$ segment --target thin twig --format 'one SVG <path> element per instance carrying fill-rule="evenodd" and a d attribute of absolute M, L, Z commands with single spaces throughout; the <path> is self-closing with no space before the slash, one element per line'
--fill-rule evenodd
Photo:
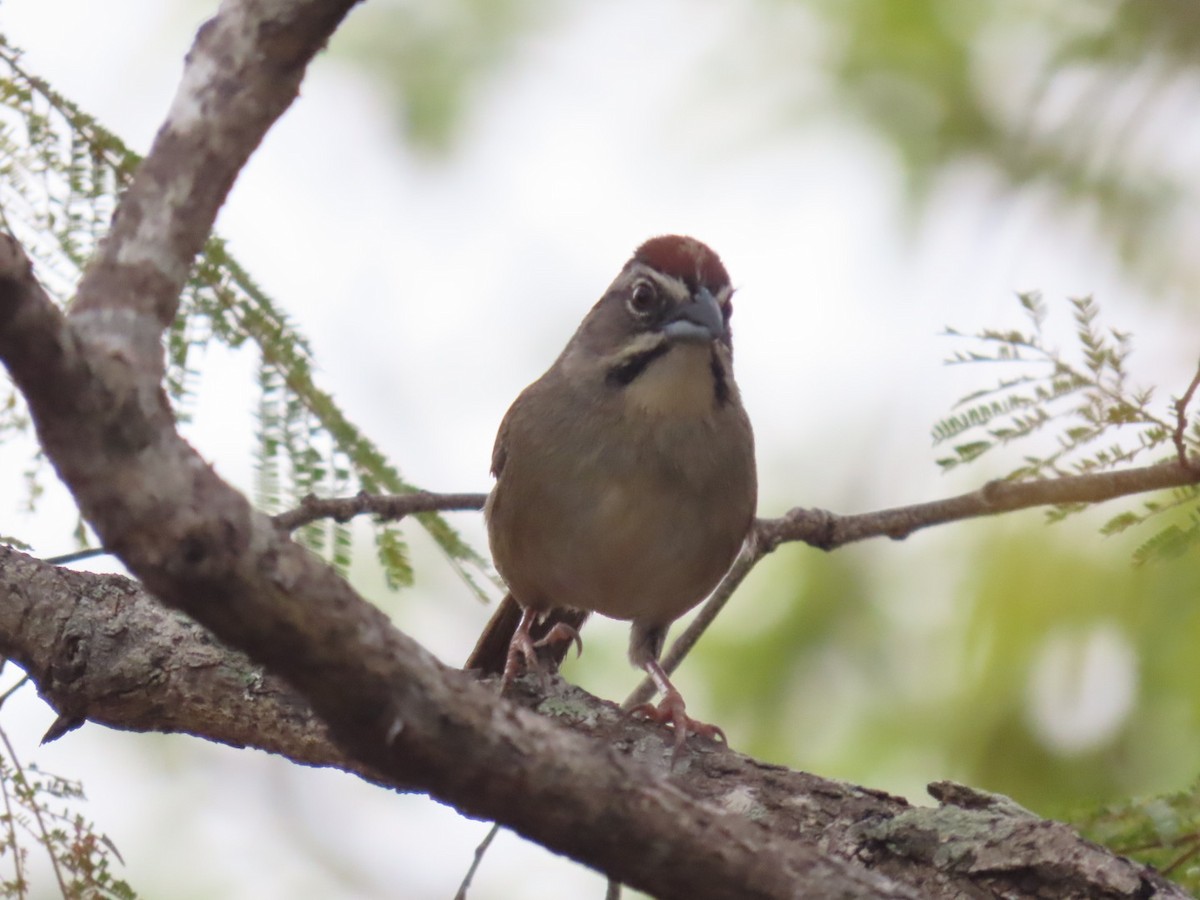
<path fill-rule="evenodd" d="M 686 629 L 674 640 L 661 660 L 661 664 L 668 675 L 672 674 L 712 623 L 744 579 L 763 557 L 773 549 L 759 538 L 759 531 L 757 526 L 751 533 L 733 566 Z M 623 703 L 622 709 L 629 710 L 647 702 L 653 695 L 656 689 L 653 681 L 648 676 L 635 688 Z"/>
<path fill-rule="evenodd" d="M 46 850 L 57 882 L 64 898 L 70 896 L 59 861 L 53 849 L 53 842 L 48 828 L 42 814 L 42 809 L 36 799 L 32 798 L 32 789 L 29 785 L 25 772 L 5 731 L 0 728 L 0 739 L 3 743 L 15 770 L 25 779 L 27 788 L 31 792 L 31 797 L 28 807 L 33 814 L 40 836 L 40 842 Z M 13 850 L 15 856 L 18 852 L 14 843 Z"/>
<path fill-rule="evenodd" d="M 1178 461 L 1185 466 L 1190 466 L 1190 462 L 1185 445 L 1185 434 L 1187 423 L 1186 411 L 1197 388 L 1200 384 L 1200 367 L 1196 373 L 1184 394 L 1175 402 L 1176 422 L 1173 434 L 1173 442 L 1176 449 Z"/>
<path fill-rule="evenodd" d="M 375 515 L 379 520 L 396 521 L 410 515 L 435 511 L 478 510 L 483 507 L 487 495 L 480 493 L 438 493 L 426 491 L 392 495 L 373 495 L 362 492 L 352 497 L 336 498 L 318 498 L 311 494 L 305 497 L 298 508 L 273 516 L 273 521 L 282 530 L 291 531 L 322 518 L 331 518 L 342 524 L 359 515 Z"/>
<path fill-rule="evenodd" d="M 4 828 L 7 833 L 6 843 L 11 848 L 14 868 L 14 881 L 18 887 L 26 885 L 25 874 L 23 870 L 23 855 L 19 847 L 16 826 L 18 820 L 13 807 L 13 799 L 9 792 L 10 779 L 3 776 L 0 780 L 0 795 L 2 795 L 5 814 L 3 818 Z M 17 896 L 23 898 L 27 896 L 27 892 L 22 890 Z M 14 769 L 18 768 L 14 758 Z"/>
<path fill-rule="evenodd" d="M 30 681 L 30 675 L 26 674 L 16 683 L 2 694 L 0 694 L 0 707 L 18 690 Z"/>
<path fill-rule="evenodd" d="M 425 491 L 393 495 L 372 495 L 362 492 L 352 497 L 334 498 L 319 498 L 311 493 L 303 498 L 299 507 L 276 515 L 272 519 L 279 528 L 290 532 L 320 519 L 329 518 L 342 524 L 359 515 L 373 515 L 382 521 L 397 521 L 414 514 L 438 511 L 468 511 L 481 509 L 488 495 L 480 493 L 440 493 Z M 108 554 L 108 550 L 99 547 L 86 549 L 45 559 L 51 565 L 62 565 Z"/>
<path fill-rule="evenodd" d="M 796 508 L 777 519 L 758 520 L 755 526 L 759 539 L 775 544 L 800 540 L 820 549 L 829 550 L 869 538 L 885 536 L 898 541 L 919 530 L 936 525 L 1030 508 L 1068 504 L 1093 504 L 1128 495 L 1200 483 L 1200 472 L 1185 463 L 1172 459 L 1158 464 L 1121 470 L 1024 481 L 993 481 L 974 491 L 949 498 L 862 514 L 840 516 L 825 511 Z"/>
<path fill-rule="evenodd" d="M 1195 857 L 1200 851 L 1200 835 L 1192 834 L 1174 843 L 1176 848 L 1181 845 L 1188 847 L 1183 853 L 1162 868 L 1162 873 L 1168 876 L 1182 865 Z"/>
<path fill-rule="evenodd" d="M 474 851 L 474 858 L 463 879 L 455 896 L 455 900 L 466 900 L 467 891 L 480 864 L 489 847 L 501 828 L 498 823 L 494 823 L 484 838 Z"/>
<path fill-rule="evenodd" d="M 978 490 L 946 499 L 854 515 L 839 515 L 816 509 L 794 508 L 779 519 L 757 519 L 739 558 L 694 619 L 667 650 L 661 663 L 669 675 L 675 670 L 723 608 L 735 590 L 759 561 L 782 543 L 799 541 L 827 551 L 865 539 L 886 536 L 898 541 L 918 530 L 950 522 L 1047 505 L 1074 503 L 1096 503 L 1131 494 L 1200 483 L 1200 472 L 1186 463 L 1172 460 L 1159 464 L 1125 470 L 1019 482 L 992 481 Z M 647 677 L 635 688 L 622 706 L 628 709 L 645 702 L 654 694 L 654 683 Z"/>
<path fill-rule="evenodd" d="M 63 565 L 88 559 L 99 556 L 109 555 L 110 551 L 102 547 L 89 548 L 44 559 L 45 562 L 52 565 Z"/>

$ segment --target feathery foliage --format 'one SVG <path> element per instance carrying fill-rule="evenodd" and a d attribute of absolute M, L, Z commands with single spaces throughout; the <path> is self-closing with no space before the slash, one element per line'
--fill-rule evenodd
<path fill-rule="evenodd" d="M 937 460 L 945 471 L 974 461 L 995 448 L 1020 442 L 1027 447 L 1040 437 L 1039 451 L 1026 453 L 1021 464 L 1003 476 L 1010 481 L 1107 471 L 1156 458 L 1189 455 L 1200 445 L 1200 417 L 1188 409 L 1195 383 L 1165 411 L 1155 401 L 1153 389 L 1131 387 L 1126 364 L 1131 351 L 1130 334 L 1099 325 L 1099 307 L 1091 297 L 1071 300 L 1076 346 L 1070 355 L 1048 344 L 1043 330 L 1049 312 L 1039 294 L 1026 292 L 1017 297 L 1028 324 L 1025 329 L 984 329 L 969 337 L 972 348 L 955 351 L 946 363 L 953 365 L 991 363 L 1016 373 L 996 380 L 996 384 L 970 393 L 955 404 L 956 413 L 936 423 L 932 433 L 934 444 L 950 444 L 953 453 Z M 1188 486 L 1142 502 L 1139 511 L 1124 511 L 1103 524 L 1103 534 L 1114 534 L 1170 511 L 1184 512 L 1187 521 L 1171 523 L 1135 551 L 1137 562 L 1177 555 L 1200 541 L 1200 514 L 1194 506 L 1200 488 Z M 1073 504 L 1052 507 L 1047 514 L 1050 521 L 1058 521 L 1086 506 Z M 946 335 L 967 340 L 966 335 L 947 327 Z"/>
<path fill-rule="evenodd" d="M 46 855 L 61 895 L 66 900 L 132 900 L 137 896 L 127 883 L 112 874 L 112 859 L 121 862 L 120 856 L 109 837 L 95 831 L 93 825 L 73 808 L 86 799 L 78 783 L 41 771 L 35 765 L 22 766 L 6 733 L 0 728 L 0 803 L 0 859 L 7 858 L 7 869 L 0 872 L 0 897 L 24 899 L 42 894 L 35 891 L 30 876 L 30 843 L 41 848 Z"/>
<path fill-rule="evenodd" d="M 315 385 L 311 349 L 283 312 L 236 261 L 220 239 L 213 236 L 195 266 L 166 339 L 168 391 L 180 416 L 184 416 L 201 374 L 192 364 L 195 352 L 215 340 L 234 349 L 251 343 L 259 356 L 257 420 L 258 503 L 268 513 L 296 504 L 307 494 L 340 495 L 359 490 L 375 493 L 403 493 L 414 489 L 379 448 L 345 417 L 332 397 Z M 118 192 L 127 184 L 140 160 L 118 138 L 22 66 L 19 52 L 0 36 L 0 225 L 17 236 L 34 260 L 38 275 L 51 295 L 65 302 L 108 227 Z M 478 594 L 477 575 L 487 571 L 482 558 L 436 513 L 417 516 L 454 567 Z M 350 534 L 346 524 L 326 521 L 306 526 L 298 537 L 344 571 L 349 562 Z M 405 544 L 398 528 L 381 523 L 377 543 L 389 586 L 411 584 L 412 573 Z M 30 425 L 24 404 L 9 384 L 0 398 L 0 436 L 27 431 Z M 34 466 L 29 477 L 31 502 L 37 499 L 39 469 Z"/>
<path fill-rule="evenodd" d="M 1194 784 L 1188 790 L 1166 795 L 1133 799 L 1124 803 L 1110 805 L 1100 810 L 1083 815 L 1074 822 L 1085 836 L 1157 869 L 1190 890 L 1200 889 L 1200 784 Z"/>

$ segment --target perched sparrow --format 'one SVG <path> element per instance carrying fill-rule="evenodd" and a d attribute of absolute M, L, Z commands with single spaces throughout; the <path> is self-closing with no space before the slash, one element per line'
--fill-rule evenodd
<path fill-rule="evenodd" d="M 632 622 L 629 659 L 648 673 L 664 696 L 660 704 L 641 711 L 675 728 L 677 750 L 691 731 L 714 735 L 720 731 L 688 718 L 683 700 L 657 661 L 670 625 L 709 594 L 730 567 L 750 528 L 757 502 L 753 434 L 733 377 L 729 323 L 732 289 L 724 265 L 709 247 L 689 237 L 661 236 L 644 242 L 590 312 L 549 370 L 520 394 L 501 423 L 491 461 L 497 482 L 484 508 L 495 565 L 510 590 L 468 661 L 467 668 L 502 672 L 507 686 L 522 665 L 537 666 L 536 647 L 557 642 L 560 658 L 591 611 Z"/>

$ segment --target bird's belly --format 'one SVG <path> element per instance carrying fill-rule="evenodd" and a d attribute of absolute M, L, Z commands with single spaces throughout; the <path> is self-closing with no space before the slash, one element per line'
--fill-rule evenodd
<path fill-rule="evenodd" d="M 711 496 L 666 490 L 649 479 L 636 477 L 599 486 L 583 503 L 578 495 L 570 514 L 560 515 L 548 508 L 526 508 L 508 535 L 520 541 L 520 558 L 537 562 L 509 572 L 503 538 L 493 547 L 497 566 L 519 600 L 536 608 L 564 606 L 595 611 L 614 618 L 669 623 L 703 599 L 728 568 L 741 545 L 746 522 L 726 515 L 713 516 Z"/>

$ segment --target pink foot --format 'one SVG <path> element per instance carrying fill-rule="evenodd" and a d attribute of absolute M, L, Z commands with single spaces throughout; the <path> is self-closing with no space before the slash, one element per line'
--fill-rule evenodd
<path fill-rule="evenodd" d="M 547 634 L 532 645 L 536 648 L 546 647 L 564 642 L 573 643 L 576 648 L 578 657 L 582 652 L 582 641 L 577 629 L 565 623 L 560 622 L 555 624 Z"/>
<path fill-rule="evenodd" d="M 529 631 L 536 614 L 526 610 L 510 642 L 501 683 L 501 694 L 512 683 L 522 668 L 526 671 L 538 671 L 542 676 L 544 682 L 546 673 L 537 655 L 538 648 L 551 646 L 565 641 L 574 643 L 578 653 L 582 653 L 582 641 L 577 630 L 566 623 L 556 623 L 542 639 L 534 641 Z"/>
<path fill-rule="evenodd" d="M 712 740 L 719 740 L 728 746 L 727 739 L 723 731 L 717 726 L 706 724 L 693 719 L 686 714 L 686 705 L 680 693 L 672 687 L 664 696 L 657 706 L 649 703 L 636 707 L 629 712 L 632 715 L 670 726 L 675 731 L 675 737 L 672 762 L 677 758 L 689 735 L 697 734 Z"/>
<path fill-rule="evenodd" d="M 522 667 L 528 671 L 540 670 L 536 652 L 536 645 L 530 636 L 527 629 L 518 628 L 510 641 L 501 682 L 501 694 L 505 691 L 515 679 Z"/>

